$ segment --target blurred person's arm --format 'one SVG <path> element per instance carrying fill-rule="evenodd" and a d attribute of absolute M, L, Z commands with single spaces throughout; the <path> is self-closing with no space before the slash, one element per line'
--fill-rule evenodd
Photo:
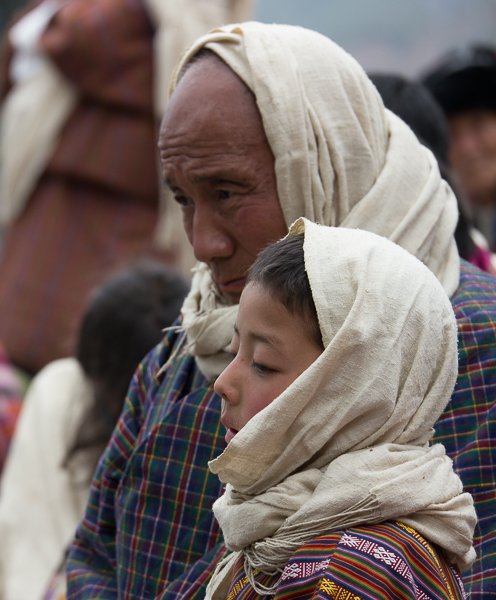
<path fill-rule="evenodd" d="M 153 28 L 140 0 L 66 0 L 49 24 L 40 39 L 40 47 L 50 57 L 60 70 L 77 88 L 82 97 L 113 106 L 142 111 L 152 111 L 153 60 Z"/>
<path fill-rule="evenodd" d="M 20 598 L 39 598 L 62 559 L 66 548 L 72 538 L 86 501 L 89 485 L 74 484 L 71 475 L 62 465 L 67 449 L 67 444 L 84 410 L 90 394 L 82 369 L 74 358 L 54 361 L 37 374 L 28 390 L 3 473 L 0 500 L 0 568 L 2 575 L 0 596 L 5 600 L 16 600 Z"/>

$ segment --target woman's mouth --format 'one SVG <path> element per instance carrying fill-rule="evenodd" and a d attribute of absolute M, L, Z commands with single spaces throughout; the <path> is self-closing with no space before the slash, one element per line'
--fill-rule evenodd
<path fill-rule="evenodd" d="M 243 290 L 245 286 L 246 282 L 246 277 L 241 277 L 241 278 L 229 280 L 224 282 L 220 282 L 216 285 L 221 293 L 232 294 L 240 294 Z"/>
<path fill-rule="evenodd" d="M 238 432 L 238 430 L 232 428 L 228 428 L 225 437 L 225 441 L 228 443 L 233 439 Z"/>

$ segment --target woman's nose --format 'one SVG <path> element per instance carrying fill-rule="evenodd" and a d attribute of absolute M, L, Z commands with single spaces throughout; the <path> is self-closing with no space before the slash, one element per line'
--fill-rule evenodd
<path fill-rule="evenodd" d="M 223 258 L 228 258 L 235 253 L 235 243 L 229 234 L 228 225 L 222 218 L 213 211 L 201 206 L 196 206 L 191 229 L 190 239 L 196 259 L 202 262 L 209 264 L 216 259 Z"/>

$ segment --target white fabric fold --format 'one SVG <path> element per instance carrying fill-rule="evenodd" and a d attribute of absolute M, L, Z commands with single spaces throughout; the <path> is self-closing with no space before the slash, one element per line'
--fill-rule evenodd
<path fill-rule="evenodd" d="M 184 54 L 174 72 L 171 85 L 171 93 L 183 74 L 185 66 L 201 48 L 206 47 L 220 56 L 254 93 L 270 146 L 274 155 L 278 194 L 287 226 L 302 216 L 324 225 L 366 229 L 392 240 L 419 258 L 438 278 L 450 297 L 457 289 L 459 280 L 459 257 L 453 236 L 458 216 L 456 198 L 446 182 L 441 179 L 435 159 L 401 120 L 385 109 L 377 91 L 357 62 L 329 39 L 315 32 L 298 27 L 249 22 L 222 27 L 197 40 Z M 230 339 L 218 336 L 216 354 Z M 198 318 L 218 320 L 213 311 L 209 316 L 198 312 Z M 197 295 L 198 285 L 193 279 L 192 295 Z"/>
<path fill-rule="evenodd" d="M 61 2 L 45 1 L 26 15 L 10 30 L 9 35 L 14 51 L 11 67 L 13 86 L 6 96 L 1 108 L 0 153 L 1 174 L 0 183 L 0 224 L 6 226 L 21 214 L 40 176 L 45 169 L 58 143 L 59 136 L 67 119 L 74 109 L 78 98 L 76 89 L 58 70 L 49 58 L 38 47 L 40 37 L 49 21 L 61 6 Z"/>
<path fill-rule="evenodd" d="M 193 270 L 193 277 L 194 285 L 184 302 L 181 311 L 183 318 L 183 326 L 187 333 L 188 340 L 187 351 L 194 356 L 202 372 L 208 379 L 212 379 L 220 374 L 229 363 L 230 359 L 227 355 L 232 337 L 234 324 L 238 310 L 238 305 L 232 306 L 227 306 L 213 284 L 209 268 L 203 263 L 198 263 Z"/>
<path fill-rule="evenodd" d="M 305 265 L 313 295 L 325 349 L 321 356 L 287 389 L 240 430 L 220 456 L 208 464 L 227 486 L 225 494 L 214 504 L 214 512 L 223 531 L 227 547 L 244 555 L 249 577 L 255 568 L 268 573 L 280 573 L 295 550 L 321 533 L 394 519 L 413 527 L 428 540 L 439 545 L 463 571 L 470 566 L 476 555 L 471 543 L 476 520 L 472 497 L 463 490 L 442 445 L 429 446 L 434 424 L 449 400 L 457 377 L 457 326 L 449 299 L 435 276 L 415 257 L 384 238 L 365 231 L 324 227 L 301 218 L 291 228 L 290 235 L 304 233 Z M 216 578 L 218 585 L 231 566 L 230 562 Z"/>

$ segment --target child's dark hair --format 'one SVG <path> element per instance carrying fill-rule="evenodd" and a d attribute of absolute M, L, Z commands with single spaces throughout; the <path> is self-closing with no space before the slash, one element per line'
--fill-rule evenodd
<path fill-rule="evenodd" d="M 304 241 L 304 233 L 286 238 L 264 249 L 259 255 L 249 271 L 247 283 L 257 283 L 272 296 L 283 304 L 291 314 L 300 316 L 308 321 L 310 337 L 320 349 L 324 350 L 317 314 L 307 274 L 305 268 L 303 245 Z"/>
<path fill-rule="evenodd" d="M 134 268 L 117 274 L 106 281 L 93 293 L 81 324 L 76 352 L 76 356 L 92 386 L 93 400 L 84 415 L 62 465 L 74 471 L 80 463 L 91 473 L 107 443 L 120 414 L 131 379 L 140 362 L 149 351 L 163 339 L 163 329 L 171 325 L 178 315 L 184 298 L 189 288 L 188 283 L 171 269 L 159 263 L 151 261 L 141 261 Z"/>

